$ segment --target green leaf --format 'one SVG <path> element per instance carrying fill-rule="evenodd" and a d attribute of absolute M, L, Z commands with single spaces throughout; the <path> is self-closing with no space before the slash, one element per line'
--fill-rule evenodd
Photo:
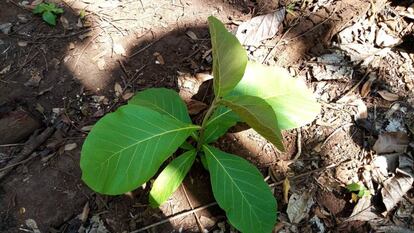
<path fill-rule="evenodd" d="M 207 144 L 216 140 L 227 132 L 228 129 L 235 125 L 236 125 L 237 122 L 241 121 L 238 115 L 236 114 L 228 108 L 223 106 L 219 106 L 214 112 L 211 116 L 206 125 L 205 132 L 204 131 L 205 143 Z"/>
<path fill-rule="evenodd" d="M 172 161 L 160 174 L 155 181 L 151 190 L 149 199 L 150 205 L 154 208 L 158 207 L 168 199 L 173 192 L 179 187 L 195 160 L 196 154 L 196 150 L 191 150 L 181 155 Z"/>
<path fill-rule="evenodd" d="M 237 156 L 223 152 L 211 146 L 203 145 L 203 151 L 205 152 L 211 179 L 211 183 L 214 196 L 221 208 L 225 211 L 230 223 L 236 228 L 242 232 L 251 233 L 270 233 L 275 225 L 277 205 L 276 201 L 271 191 L 260 172 L 251 164 L 245 160 Z"/>
<path fill-rule="evenodd" d="M 201 153 L 200 156 L 200 160 L 204 168 L 208 171 L 208 166 L 205 154 L 203 153 Z"/>
<path fill-rule="evenodd" d="M 51 9 L 49 10 L 55 14 L 61 14 L 65 11 L 61 8 L 57 7 L 52 3 L 50 3 L 51 5 Z"/>
<path fill-rule="evenodd" d="M 152 109 L 163 114 L 168 115 L 173 118 L 184 122 L 191 123 L 191 119 L 189 115 L 185 104 L 178 94 L 174 91 L 169 89 L 163 88 L 152 88 L 137 93 L 129 102 L 129 104 L 144 106 Z"/>
<path fill-rule="evenodd" d="M 346 186 L 346 189 L 351 192 L 358 191 L 361 189 L 361 185 L 357 183 L 354 182 Z"/>
<path fill-rule="evenodd" d="M 234 35 L 226 30 L 225 26 L 216 18 L 211 15 L 208 19 L 211 38 L 213 62 L 214 90 L 216 96 L 221 97 L 229 93 L 237 84 L 243 76 L 247 62 L 247 56 L 246 52 L 240 43 Z"/>
<path fill-rule="evenodd" d="M 346 186 L 346 189 L 350 192 L 358 192 L 357 196 L 361 198 L 362 197 L 365 195 L 369 195 L 369 192 L 364 185 L 362 185 L 354 182 Z"/>
<path fill-rule="evenodd" d="M 253 96 L 231 96 L 223 99 L 219 102 L 230 108 L 240 116 L 248 125 L 254 129 L 261 135 L 275 145 L 280 151 L 284 151 L 283 139 L 280 130 L 278 126 L 278 120 L 271 106 L 261 98 Z"/>
<path fill-rule="evenodd" d="M 178 121 L 167 115 L 163 115 L 155 111 L 145 107 L 134 105 L 127 105 L 119 108 L 116 112 L 108 114 L 98 121 L 89 134 L 83 145 L 81 156 L 81 160 L 82 178 L 88 186 L 97 192 L 112 195 L 118 195 L 135 189 L 150 179 L 157 171 L 163 162 L 184 142 L 187 137 L 200 127 Z"/>
<path fill-rule="evenodd" d="M 36 6 L 33 10 L 33 13 L 36 14 L 40 14 L 45 11 L 47 10 L 47 4 L 43 3 L 41 3 L 37 5 Z"/>
<path fill-rule="evenodd" d="M 44 13 L 43 11 L 42 17 L 44 21 L 50 25 L 51 25 L 55 26 L 56 24 L 56 17 L 53 13 L 49 11 L 45 11 Z"/>
<path fill-rule="evenodd" d="M 296 128 L 312 122 L 319 113 L 320 111 L 320 106 L 315 99 L 311 91 L 306 87 L 305 83 L 291 77 L 287 71 L 281 68 L 275 67 L 270 67 L 254 63 L 248 63 L 243 79 L 240 81 L 231 94 L 234 95 L 250 95 L 259 97 L 265 100 L 273 109 L 276 114 L 278 121 L 278 125 L 281 130 Z"/>

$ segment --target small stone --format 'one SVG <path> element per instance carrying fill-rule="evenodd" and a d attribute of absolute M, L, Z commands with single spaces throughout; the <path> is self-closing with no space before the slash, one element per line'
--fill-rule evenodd
<path fill-rule="evenodd" d="M 10 33 L 12 25 L 11 23 L 2 23 L 4 24 L 0 24 L 0 31 L 4 34 L 8 35 Z"/>
<path fill-rule="evenodd" d="M 28 44 L 28 42 L 26 41 L 19 41 L 18 44 L 18 46 L 22 47 L 26 47 Z"/>
<path fill-rule="evenodd" d="M 22 14 L 18 14 L 17 17 L 20 23 L 27 23 L 29 20 L 27 15 Z"/>

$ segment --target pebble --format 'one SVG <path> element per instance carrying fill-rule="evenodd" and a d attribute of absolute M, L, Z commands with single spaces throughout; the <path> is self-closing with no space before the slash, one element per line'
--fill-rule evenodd
<path fill-rule="evenodd" d="M 4 34 L 8 35 L 10 33 L 12 25 L 11 23 L 2 23 L 4 24 L 0 24 L 0 31 Z"/>

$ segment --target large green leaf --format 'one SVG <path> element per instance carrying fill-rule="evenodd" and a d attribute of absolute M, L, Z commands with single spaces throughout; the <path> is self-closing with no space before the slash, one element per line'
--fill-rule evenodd
<path fill-rule="evenodd" d="M 265 101 L 259 97 L 251 96 L 232 96 L 222 99 L 220 103 L 224 104 L 230 108 L 240 116 L 248 125 L 254 129 L 265 138 L 275 145 L 280 151 L 284 151 L 283 140 L 280 130 L 278 126 L 278 120 L 271 106 Z"/>
<path fill-rule="evenodd" d="M 214 196 L 220 206 L 225 212 L 231 224 L 242 232 L 249 233 L 271 233 L 276 220 L 277 203 L 271 191 L 260 172 L 251 164 L 245 160 L 237 156 L 223 152 L 211 146 L 204 145 L 203 150 L 205 153 L 211 178 L 211 183 Z"/>
<path fill-rule="evenodd" d="M 219 20 L 212 16 L 211 15 L 208 19 L 211 38 L 213 61 L 214 91 L 216 96 L 221 97 L 229 93 L 237 84 L 243 76 L 247 62 L 247 56 L 246 52 L 240 43 L 234 35 L 226 30 L 224 26 Z"/>
<path fill-rule="evenodd" d="M 185 104 L 178 94 L 174 91 L 169 89 L 163 88 L 152 88 L 139 92 L 129 101 L 129 104 L 139 105 L 147 107 L 159 112 L 163 114 L 166 114 L 177 120 L 183 121 L 184 122 L 191 123 L 191 119 L 189 115 Z"/>
<path fill-rule="evenodd" d="M 152 207 L 158 207 L 167 200 L 170 196 L 180 185 L 194 162 L 196 155 L 195 149 L 190 151 L 186 152 L 175 159 L 170 163 L 167 166 L 160 174 L 155 181 L 152 188 L 150 192 L 149 202 Z"/>
<path fill-rule="evenodd" d="M 88 186 L 97 192 L 112 195 L 118 195 L 133 190 L 147 181 L 154 175 L 164 161 L 182 144 L 187 137 L 200 127 L 178 121 L 167 115 L 163 115 L 146 107 L 134 105 L 127 105 L 119 108 L 116 112 L 108 114 L 97 122 L 89 134 L 83 145 L 81 156 L 81 160 L 82 178 Z"/>
<path fill-rule="evenodd" d="M 287 71 L 281 68 L 275 67 L 271 67 L 249 62 L 242 80 L 238 83 L 231 95 L 250 95 L 259 97 L 265 100 L 272 107 L 276 114 L 278 121 L 278 125 L 281 130 L 296 128 L 304 125 L 313 121 L 320 111 L 320 106 L 316 101 L 311 91 L 306 87 L 305 83 L 291 77 Z"/>
<path fill-rule="evenodd" d="M 240 121 L 240 119 L 237 114 L 235 114 L 232 110 L 228 108 L 223 106 L 219 106 L 214 112 L 211 116 L 208 122 L 207 122 L 204 134 L 205 139 L 204 140 L 206 144 L 212 142 L 216 140 L 220 137 L 227 132 L 227 130 L 233 126 L 238 122 Z"/>

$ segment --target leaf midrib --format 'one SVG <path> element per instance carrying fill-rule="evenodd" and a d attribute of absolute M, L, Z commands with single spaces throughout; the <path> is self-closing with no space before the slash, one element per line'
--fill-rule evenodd
<path fill-rule="evenodd" d="M 254 114 L 250 113 L 250 111 L 242 105 L 237 104 L 233 104 L 231 101 L 227 100 L 223 100 L 223 102 L 225 102 L 229 103 L 234 106 L 237 107 L 239 107 L 243 109 L 251 115 L 256 121 L 257 122 L 264 128 L 271 131 L 272 133 L 273 131 L 274 130 L 270 128 L 265 125 L 260 124 L 260 121 Z M 276 119 L 276 123 L 277 125 L 277 121 Z M 276 133 L 275 134 L 276 136 Z"/>
<path fill-rule="evenodd" d="M 177 131 L 181 131 L 191 129 L 196 129 L 201 128 L 198 126 L 190 126 L 192 127 L 188 127 L 171 130 L 160 133 L 149 137 L 142 140 L 136 142 L 114 153 L 100 164 L 101 167 L 103 163 L 105 163 L 111 159 L 118 154 L 121 155 L 121 153 L 125 150 L 144 142 L 152 139 L 156 137 L 160 137 L 166 134 L 172 133 Z"/>
<path fill-rule="evenodd" d="M 213 118 L 208 122 L 206 126 L 208 126 L 218 119 L 225 115 L 226 114 L 232 111 L 230 110 L 226 110 L 226 112 L 224 112 L 217 116 Z"/>
<path fill-rule="evenodd" d="M 250 216 L 253 208 L 252 206 L 241 190 L 237 184 L 231 176 L 227 171 L 223 165 L 217 158 L 214 154 L 207 146 L 203 146 L 212 156 L 222 168 L 223 170 L 232 182 L 236 188 L 237 188 L 240 193 L 242 197 L 246 202 L 248 204 L 249 208 Z M 253 210 L 254 216 L 257 218 L 255 219 L 259 219 L 256 213 Z"/>
<path fill-rule="evenodd" d="M 151 106 L 155 107 L 155 109 L 159 110 L 164 113 L 168 115 L 176 120 L 180 121 L 182 120 L 180 120 L 170 113 L 157 105 L 156 105 L 151 102 L 144 100 L 142 101 L 150 105 Z"/>

